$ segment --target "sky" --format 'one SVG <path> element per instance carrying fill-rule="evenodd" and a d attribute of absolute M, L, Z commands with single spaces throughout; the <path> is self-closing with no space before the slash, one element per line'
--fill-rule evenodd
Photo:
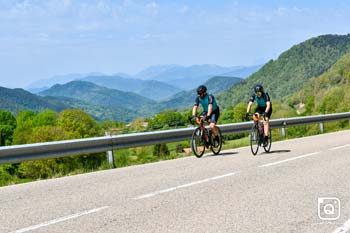
<path fill-rule="evenodd" d="M 327 34 L 350 34 L 350 2 L 335 0 L 331 1 L 313 0 L 278 1 L 268 0 L 237 1 L 221 0 L 135 0 L 0 0 L 0 86 L 11 88 L 24 87 L 37 80 L 65 74 L 98 72 L 109 74 L 122 72 L 133 75 L 150 66 L 172 64 L 187 66 L 203 64 L 213 64 L 223 66 L 246 66 L 263 64 L 271 59 L 275 59 L 282 53 L 294 45 L 316 36 Z"/>

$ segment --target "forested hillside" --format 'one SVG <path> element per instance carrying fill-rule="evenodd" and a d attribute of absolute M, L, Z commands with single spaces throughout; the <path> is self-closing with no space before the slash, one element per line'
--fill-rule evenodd
<path fill-rule="evenodd" d="M 288 98 L 286 97 L 299 91 L 310 78 L 318 76 L 327 70 L 346 53 L 350 51 L 350 34 L 346 35 L 325 35 L 310 39 L 304 42 L 294 46 L 280 55 L 276 61 L 272 60 L 263 66 L 260 70 L 249 77 L 243 82 L 232 87 L 220 95 L 219 100 L 225 107 L 234 105 L 242 101 L 247 101 L 253 86 L 258 83 L 263 84 L 266 89 L 274 99 L 282 100 Z"/>
<path fill-rule="evenodd" d="M 346 54 L 333 65 L 329 70 L 318 77 L 313 78 L 298 92 L 293 95 L 289 100 L 289 104 L 295 106 L 297 110 L 305 115 L 319 113 L 325 114 L 330 113 L 350 111 L 350 54 Z"/>

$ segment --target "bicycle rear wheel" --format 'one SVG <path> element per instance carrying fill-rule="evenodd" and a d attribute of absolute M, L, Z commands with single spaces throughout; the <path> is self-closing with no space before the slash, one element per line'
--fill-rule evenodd
<path fill-rule="evenodd" d="M 271 128 L 269 131 L 268 144 L 267 145 L 263 147 L 265 151 L 266 152 L 270 152 L 271 147 L 272 143 L 272 137 Z"/>
<path fill-rule="evenodd" d="M 212 152 L 216 155 L 218 155 L 220 153 L 222 146 L 222 135 L 221 131 L 219 127 L 217 127 L 218 133 L 218 137 L 219 141 L 218 139 L 217 145 L 215 145 L 215 141 L 216 139 L 214 134 L 213 133 L 209 134 L 211 135 L 210 142 L 211 140 L 211 147 L 210 147 Z"/>
<path fill-rule="evenodd" d="M 259 149 L 260 141 L 259 131 L 258 130 L 257 125 L 254 124 L 251 130 L 250 139 L 250 141 L 251 151 L 254 156 L 256 155 Z"/>
<path fill-rule="evenodd" d="M 196 157 L 199 158 L 204 154 L 205 150 L 205 145 L 204 141 L 202 137 L 202 133 L 203 133 L 200 127 L 197 127 L 194 131 L 192 135 L 191 144 L 191 148 Z"/>

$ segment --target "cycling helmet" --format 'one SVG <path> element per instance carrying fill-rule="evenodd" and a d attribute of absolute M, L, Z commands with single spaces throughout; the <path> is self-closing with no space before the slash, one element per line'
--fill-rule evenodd
<path fill-rule="evenodd" d="M 202 85 L 200 85 L 197 89 L 197 94 L 199 95 L 205 93 L 207 90 L 206 86 Z"/>
<path fill-rule="evenodd" d="M 254 87 L 254 91 L 255 93 L 262 92 L 264 91 L 263 86 L 259 84 Z"/>

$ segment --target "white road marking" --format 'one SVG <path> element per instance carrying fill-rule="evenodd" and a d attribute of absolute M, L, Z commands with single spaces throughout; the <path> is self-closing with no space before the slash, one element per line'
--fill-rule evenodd
<path fill-rule="evenodd" d="M 102 207 L 85 211 L 71 215 L 55 219 L 50 221 L 35 225 L 25 228 L 17 230 L 10 233 L 21 233 L 26 232 L 51 225 L 61 222 L 76 218 L 89 214 L 100 211 L 104 209 L 109 208 L 109 206 L 106 206 Z"/>
<path fill-rule="evenodd" d="M 258 166 L 259 168 L 272 166 L 275 165 L 282 163 L 291 161 L 307 157 L 321 153 L 322 152 L 313 152 L 315 153 L 311 153 L 295 157 L 283 160 L 282 160 L 275 162 L 265 164 Z"/>
<path fill-rule="evenodd" d="M 336 147 L 328 149 L 330 150 L 334 150 L 341 149 L 347 147 L 349 147 L 350 145 L 350 144 L 346 144 L 346 145 Z"/>
<path fill-rule="evenodd" d="M 344 224 L 333 231 L 332 233 L 346 233 L 350 231 L 350 219 L 348 220 L 344 223 Z"/>
<path fill-rule="evenodd" d="M 134 198 L 132 198 L 136 200 L 143 199 L 151 197 L 165 193 L 177 190 L 178 189 L 184 188 L 199 184 L 215 180 L 227 177 L 232 176 L 240 172 L 238 171 L 239 172 L 235 172 L 222 175 L 209 178 L 193 182 L 170 188 L 158 191 L 157 191 L 143 195 Z"/>

